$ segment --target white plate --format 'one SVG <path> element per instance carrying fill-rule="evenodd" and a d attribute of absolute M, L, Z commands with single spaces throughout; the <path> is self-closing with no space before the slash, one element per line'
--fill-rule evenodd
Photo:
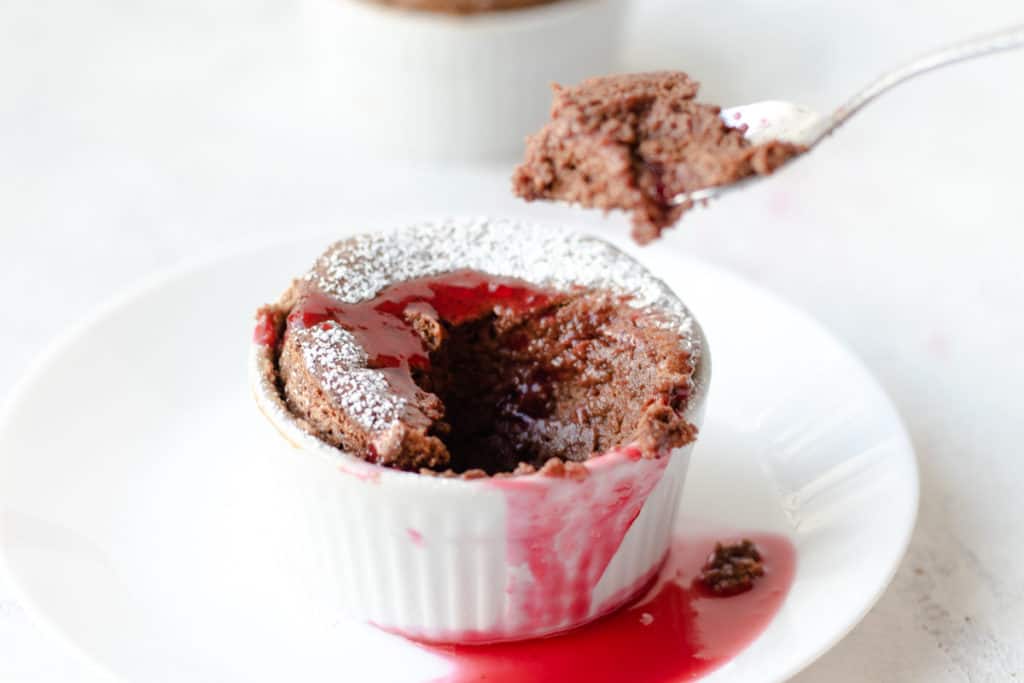
<path fill-rule="evenodd" d="M 40 621 L 103 670 L 137 681 L 422 681 L 445 675 L 446 661 L 394 637 L 345 621 L 329 625 L 314 619 L 265 540 L 282 528 L 261 446 L 269 434 L 247 392 L 245 362 L 253 308 L 271 299 L 325 247 L 327 239 L 248 251 L 172 274 L 116 301 L 56 344 L 19 385 L 0 421 L 0 487 L 3 556 L 25 602 Z M 784 607 L 764 634 L 732 662 L 706 681 L 778 681 L 792 675 L 837 642 L 866 612 L 885 588 L 906 548 L 917 510 L 918 480 L 912 448 L 892 404 L 856 358 L 807 316 L 735 276 L 685 258 L 663 243 L 637 254 L 690 305 L 707 332 L 715 363 L 708 413 L 684 495 L 683 516 L 704 518 L 708 528 L 781 531 L 793 538 L 798 550 L 797 576 Z"/>

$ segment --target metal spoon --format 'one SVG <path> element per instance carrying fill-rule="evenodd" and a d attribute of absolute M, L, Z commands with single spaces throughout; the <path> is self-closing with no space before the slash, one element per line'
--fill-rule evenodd
<path fill-rule="evenodd" d="M 776 140 L 796 143 L 812 149 L 867 104 L 895 86 L 923 73 L 958 62 L 1010 49 L 1024 47 L 1024 24 L 956 44 L 931 52 L 903 66 L 888 72 L 857 93 L 830 115 L 821 115 L 806 107 L 783 101 L 766 101 L 724 109 L 719 114 L 728 127 L 747 126 L 745 138 L 755 144 Z M 705 202 L 749 185 L 767 176 L 752 175 L 730 184 L 706 188 L 676 195 L 673 199 L 674 204 Z"/>

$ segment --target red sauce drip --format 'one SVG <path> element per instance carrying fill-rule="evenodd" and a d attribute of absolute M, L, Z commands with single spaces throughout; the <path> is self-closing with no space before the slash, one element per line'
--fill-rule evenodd
<path fill-rule="evenodd" d="M 253 341 L 258 344 L 265 346 L 272 347 L 276 346 L 278 340 L 277 335 L 277 327 L 273 316 L 268 312 L 263 312 L 258 315 L 256 324 L 253 334 Z"/>
<path fill-rule="evenodd" d="M 406 319 L 407 312 L 417 311 L 432 314 L 454 326 L 500 308 L 524 312 L 544 307 L 552 301 L 552 295 L 524 281 L 467 270 L 460 270 L 445 274 L 406 281 L 385 288 L 374 299 L 354 304 L 343 303 L 321 294 L 308 294 L 288 316 L 288 329 L 303 329 L 333 320 L 352 333 L 369 356 L 368 367 L 384 370 L 393 391 L 411 401 L 418 395 L 419 389 L 412 376 L 412 369 L 428 369 L 430 365 L 429 355 L 421 338 Z"/>
<path fill-rule="evenodd" d="M 660 480 L 669 461 L 668 456 L 641 461 L 639 449 L 628 447 L 602 456 L 603 463 L 628 460 L 628 466 L 613 466 L 608 470 L 553 489 L 542 480 L 527 478 L 496 480 L 490 484 L 504 490 L 508 509 L 507 528 L 507 557 L 509 564 L 528 568 L 530 576 L 512 580 L 507 588 L 514 610 L 535 633 L 569 621 L 579 623 L 591 614 L 593 591 L 653 489 Z M 642 585 L 637 585 L 630 595 L 624 595 L 609 606 L 597 605 L 598 612 L 606 612 L 638 592 Z"/>
<path fill-rule="evenodd" d="M 699 678 L 731 660 L 759 636 L 780 609 L 795 576 L 796 552 L 790 540 L 775 534 L 744 534 L 753 540 L 764 554 L 766 574 L 749 592 L 730 597 L 715 597 L 694 580 L 716 540 L 712 538 L 676 539 L 658 582 L 636 603 L 581 628 L 550 638 L 480 646 L 422 645 L 430 651 L 450 656 L 454 671 L 440 681 L 447 683 L 489 682 L 496 683 L 673 683 Z"/>

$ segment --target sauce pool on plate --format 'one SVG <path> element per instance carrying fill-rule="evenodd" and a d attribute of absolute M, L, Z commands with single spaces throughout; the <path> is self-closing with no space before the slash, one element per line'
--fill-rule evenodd
<path fill-rule="evenodd" d="M 677 538 L 658 580 L 644 596 L 631 605 L 583 627 L 551 638 L 487 645 L 422 645 L 451 659 L 452 671 L 436 683 L 623 683 L 673 683 L 697 679 L 732 660 L 764 631 L 784 602 L 795 576 L 796 552 L 792 542 L 782 535 L 758 533 L 741 535 L 755 542 L 764 558 L 764 576 L 758 579 L 751 590 L 727 597 L 716 596 L 696 579 L 715 544 L 715 538 Z"/>

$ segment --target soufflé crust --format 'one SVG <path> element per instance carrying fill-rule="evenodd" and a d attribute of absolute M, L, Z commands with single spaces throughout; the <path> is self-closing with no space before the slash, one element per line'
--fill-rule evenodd
<path fill-rule="evenodd" d="M 580 463 L 595 455 L 628 445 L 642 457 L 658 457 L 695 439 L 696 429 L 684 417 L 699 349 L 687 333 L 689 315 L 661 284 L 614 248 L 592 239 L 542 237 L 544 258 L 566 258 L 565 279 L 531 278 L 530 256 L 484 271 L 497 240 L 541 237 L 483 224 L 406 231 L 405 239 L 366 235 L 336 243 L 275 302 L 259 310 L 255 339 L 269 350 L 263 368 L 279 391 L 282 403 L 305 430 L 327 443 L 383 466 L 421 473 L 470 478 L 540 472 L 554 476 L 586 476 Z"/>
<path fill-rule="evenodd" d="M 755 146 L 744 138 L 744 127 L 730 128 L 720 118 L 720 107 L 695 101 L 699 84 L 680 71 L 594 77 L 574 87 L 555 86 L 550 122 L 528 139 L 524 161 L 513 175 L 513 192 L 526 200 L 560 200 L 607 211 L 617 209 L 632 212 L 633 237 L 642 244 L 658 238 L 664 229 L 674 224 L 693 205 L 673 203 L 673 198 L 682 193 L 729 183 L 753 174 L 768 175 L 805 148 L 778 140 Z"/>

